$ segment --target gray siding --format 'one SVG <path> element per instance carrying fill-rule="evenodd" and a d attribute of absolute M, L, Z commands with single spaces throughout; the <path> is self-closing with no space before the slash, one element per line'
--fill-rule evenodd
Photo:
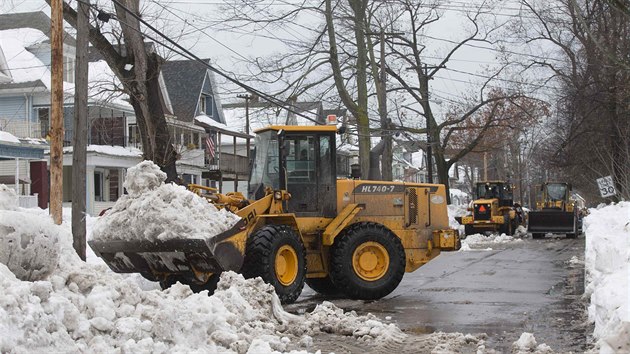
<path fill-rule="evenodd" d="M 25 97 L 15 96 L 17 97 L 0 97 L 0 119 L 13 120 L 26 120 L 26 116 L 27 104 Z"/>

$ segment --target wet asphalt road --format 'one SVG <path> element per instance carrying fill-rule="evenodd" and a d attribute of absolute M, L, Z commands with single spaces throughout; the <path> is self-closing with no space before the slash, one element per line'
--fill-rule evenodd
<path fill-rule="evenodd" d="M 532 332 L 539 343 L 545 343 L 557 352 L 582 352 L 590 348 L 589 341 L 590 326 L 584 324 L 586 320 L 586 303 L 582 297 L 584 280 L 584 238 L 582 234 L 578 239 L 552 238 L 533 240 L 529 236 L 521 242 L 479 245 L 493 250 L 479 250 L 443 253 L 439 257 L 412 273 L 406 273 L 400 285 L 393 293 L 381 300 L 369 302 L 343 299 L 327 299 L 347 311 L 353 310 L 361 314 L 369 312 L 379 317 L 382 321 L 395 323 L 405 332 L 413 336 L 436 332 L 487 333 L 486 347 L 503 352 L 510 352 L 512 343 L 524 332 Z M 305 286 L 305 291 L 295 304 L 286 307 L 287 311 L 298 312 L 309 311 L 324 299 Z M 569 261 L 574 256 L 578 257 L 579 263 Z"/>

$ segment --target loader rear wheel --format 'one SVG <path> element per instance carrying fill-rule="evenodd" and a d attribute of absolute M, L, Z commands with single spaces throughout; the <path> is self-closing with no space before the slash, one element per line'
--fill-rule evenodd
<path fill-rule="evenodd" d="M 404 274 L 406 261 L 404 250 L 400 241 L 393 233 L 381 225 L 374 223 L 358 223 L 352 225 L 336 238 L 331 251 L 331 271 L 330 276 L 332 281 L 343 293 L 352 298 L 357 299 L 369 300 L 382 298 L 390 293 L 398 286 Z"/>
<path fill-rule="evenodd" d="M 535 239 L 541 239 L 545 237 L 545 234 L 543 233 L 532 233 L 532 238 Z"/>
<path fill-rule="evenodd" d="M 333 283 L 329 276 L 322 278 L 306 278 L 305 283 L 311 288 L 318 293 L 325 296 L 332 296 L 341 294 L 340 290 Z"/>
<path fill-rule="evenodd" d="M 276 292 L 282 303 L 292 303 L 298 298 L 302 291 L 304 284 L 306 271 L 305 250 L 302 241 L 292 228 L 286 225 L 266 225 L 257 231 L 248 238 L 242 272 L 245 278 L 261 277 L 265 282 L 274 286 Z"/>

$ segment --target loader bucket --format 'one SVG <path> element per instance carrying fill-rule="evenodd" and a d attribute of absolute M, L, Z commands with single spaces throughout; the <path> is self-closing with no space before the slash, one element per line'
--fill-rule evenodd
<path fill-rule="evenodd" d="M 548 209 L 538 211 L 530 211 L 528 215 L 528 231 L 532 233 L 576 233 L 576 225 L 574 213 L 560 210 Z"/>
<path fill-rule="evenodd" d="M 178 239 L 159 241 L 138 240 L 128 241 L 100 241 L 92 240 L 88 243 L 98 257 L 103 259 L 108 266 L 115 272 L 120 273 L 150 273 L 148 274 L 197 272 L 216 273 L 229 270 L 239 271 L 243 262 L 243 254 L 228 239 L 240 232 L 245 223 L 242 219 L 232 228 L 210 239 Z"/>

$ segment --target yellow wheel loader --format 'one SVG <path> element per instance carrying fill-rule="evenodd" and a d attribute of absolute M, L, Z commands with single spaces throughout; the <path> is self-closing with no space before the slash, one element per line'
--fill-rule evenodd
<path fill-rule="evenodd" d="M 356 299 L 377 299 L 387 295 L 397 287 L 405 272 L 412 272 L 444 251 L 458 250 L 460 245 L 457 231 L 449 228 L 444 185 L 424 184 L 336 178 L 336 126 L 271 126 L 257 131 L 255 153 L 249 184 L 249 200 L 239 193 L 219 194 L 212 188 L 190 185 L 189 189 L 203 196 L 216 205 L 230 210 L 242 218 L 233 228 L 208 240 L 187 239 L 152 242 L 143 241 L 103 242 L 90 241 L 90 246 L 114 271 L 123 273 L 136 272 L 167 287 L 177 281 L 190 285 L 194 291 L 214 290 L 220 273 L 227 270 L 241 272 L 246 278 L 259 277 L 273 286 L 282 302 L 289 303 L 297 299 L 306 283 L 320 294 L 340 294 Z"/>
<path fill-rule="evenodd" d="M 545 234 L 549 233 L 556 234 L 565 234 L 567 238 L 577 238 L 581 221 L 581 214 L 576 206 L 576 201 L 571 198 L 571 192 L 572 188 L 570 184 L 563 182 L 547 182 L 540 186 L 540 192 L 536 205 L 536 210 L 530 211 L 528 219 L 528 232 L 532 233 L 532 238 L 537 239 L 544 238 Z"/>
<path fill-rule="evenodd" d="M 477 182 L 475 192 L 475 198 L 470 209 L 470 214 L 461 218 L 461 222 L 465 227 L 465 234 L 469 235 L 477 233 L 483 233 L 487 231 L 503 233 L 507 235 L 513 235 L 517 227 L 523 224 L 525 219 L 522 210 L 519 205 L 514 205 L 512 188 L 510 184 L 502 181 L 490 181 L 486 182 Z"/>

